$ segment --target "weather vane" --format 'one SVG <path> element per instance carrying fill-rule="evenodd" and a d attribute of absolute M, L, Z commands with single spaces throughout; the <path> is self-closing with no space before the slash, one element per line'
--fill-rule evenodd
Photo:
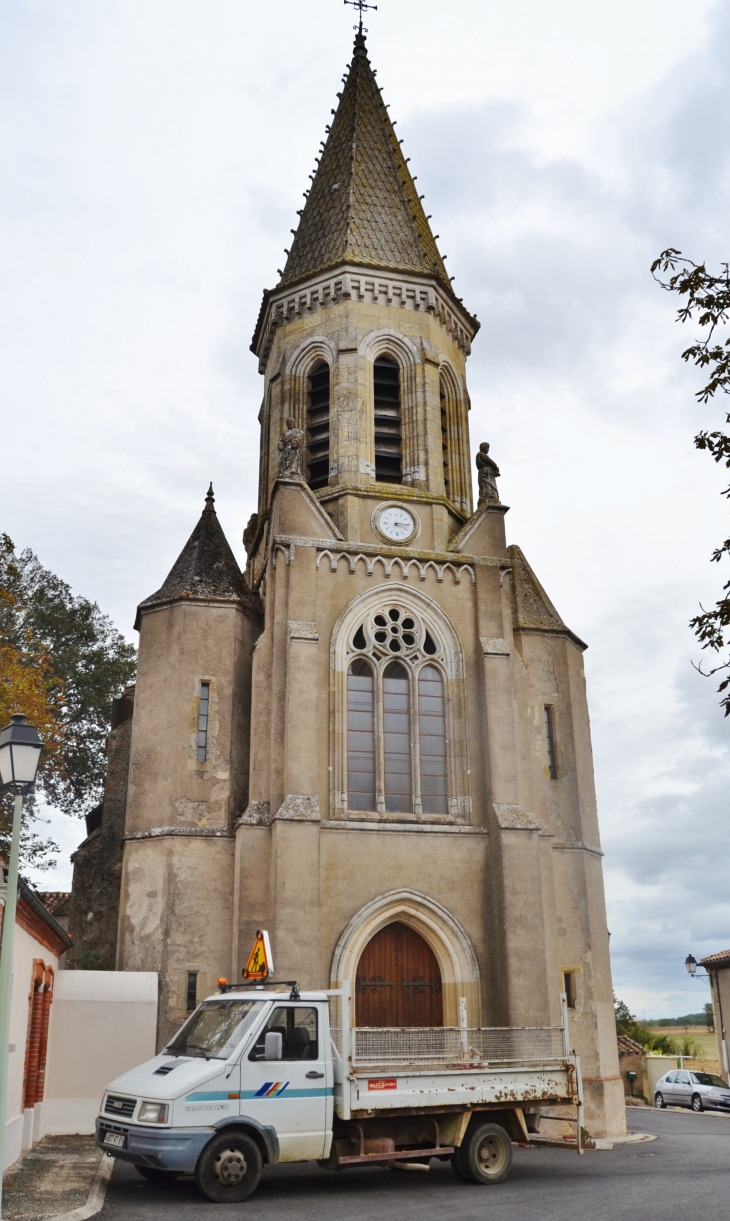
<path fill-rule="evenodd" d="M 363 25 L 362 21 L 363 17 L 363 12 L 366 10 L 372 10 L 377 11 L 377 5 L 368 4 L 363 1 L 365 0 L 344 0 L 345 5 L 349 5 L 359 10 L 359 27 L 352 27 L 357 28 L 360 35 L 368 30 L 363 31 Z"/>

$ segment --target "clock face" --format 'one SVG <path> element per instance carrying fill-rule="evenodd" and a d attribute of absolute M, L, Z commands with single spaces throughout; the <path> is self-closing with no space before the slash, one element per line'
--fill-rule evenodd
<path fill-rule="evenodd" d="M 416 524 L 411 513 L 407 510 L 398 506 L 389 506 L 382 510 L 378 519 L 378 526 L 381 533 L 388 539 L 396 543 L 408 541 L 415 532 Z"/>

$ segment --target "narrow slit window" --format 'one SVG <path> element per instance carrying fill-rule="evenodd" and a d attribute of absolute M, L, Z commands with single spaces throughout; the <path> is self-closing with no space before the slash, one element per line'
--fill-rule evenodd
<path fill-rule="evenodd" d="M 197 1006 L 197 973 L 187 973 L 186 1007 L 187 1011 L 191 1012 L 195 1010 Z"/>
<path fill-rule="evenodd" d="M 557 779 L 557 767 L 555 743 L 554 729 L 553 710 L 551 706 L 544 706 L 545 729 L 546 749 L 549 775 L 551 779 Z"/>
<path fill-rule="evenodd" d="M 357 659 L 350 665 L 347 681 L 348 704 L 347 709 L 348 810 L 375 811 L 375 744 L 374 721 L 374 672 L 367 662 Z"/>
<path fill-rule="evenodd" d="M 418 678 L 418 707 L 421 796 L 423 813 L 445 815 L 447 811 L 445 708 L 443 677 L 434 665 L 426 665 L 420 672 Z"/>
<path fill-rule="evenodd" d="M 396 362 L 387 357 L 378 357 L 374 363 L 374 427 L 375 479 L 379 482 L 402 483 L 402 446 L 400 390 L 400 370 Z"/>
<path fill-rule="evenodd" d="M 200 694 L 198 720 L 197 743 L 197 762 L 205 762 L 207 757 L 207 741 L 209 706 L 209 695 L 210 683 L 200 683 Z"/>
<path fill-rule="evenodd" d="M 385 812 L 412 812 L 411 742 L 410 735 L 410 684 L 408 671 L 400 662 L 394 662 L 387 666 L 383 675 L 383 747 Z"/>
<path fill-rule="evenodd" d="M 328 364 L 324 363 L 319 365 L 312 371 L 308 380 L 307 435 L 307 479 L 309 486 L 314 490 L 328 485 L 330 457 L 330 370 Z"/>
<path fill-rule="evenodd" d="M 440 391 L 440 410 L 443 468 L 445 495 L 450 498 L 451 494 L 450 463 L 449 458 L 448 425 L 448 401 L 444 389 L 443 384 L 441 384 Z"/>
<path fill-rule="evenodd" d="M 564 990 L 566 997 L 566 1001 L 568 1009 L 574 1009 L 576 1000 L 575 975 L 573 972 L 565 972 L 563 976 L 564 986 Z"/>

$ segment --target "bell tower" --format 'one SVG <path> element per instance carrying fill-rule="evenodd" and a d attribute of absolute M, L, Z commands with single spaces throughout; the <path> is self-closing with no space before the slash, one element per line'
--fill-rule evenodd
<path fill-rule="evenodd" d="M 302 475 L 345 539 L 371 545 L 404 541 L 403 530 L 412 523 L 405 539 L 426 550 L 443 550 L 472 512 L 465 360 L 479 325 L 456 297 L 367 55 L 364 34 L 356 35 L 354 54 L 278 286 L 265 292 L 252 346 L 264 377 L 258 526 L 263 530 L 279 468 L 278 442 L 289 418 L 302 433 Z M 395 516 L 373 512 L 384 498 L 401 506 L 399 536 L 388 534 Z"/>

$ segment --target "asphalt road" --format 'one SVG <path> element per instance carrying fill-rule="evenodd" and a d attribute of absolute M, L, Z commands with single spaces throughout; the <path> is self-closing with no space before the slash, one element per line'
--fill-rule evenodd
<path fill-rule="evenodd" d="M 100 1221 L 193 1221 L 245 1216 L 246 1221 L 302 1221 L 309 1217 L 322 1221 L 431 1221 L 477 1221 L 565 1221 L 566 1217 L 584 1221 L 690 1221 L 700 1217 L 730 1221 L 730 1117 L 636 1108 L 628 1111 L 629 1130 L 655 1133 L 657 1140 L 579 1155 L 572 1152 L 516 1149 L 511 1176 L 495 1187 L 472 1186 L 457 1179 L 447 1164 L 433 1162 L 429 1173 L 403 1173 L 374 1168 L 338 1173 L 323 1171 L 313 1165 L 267 1168 L 257 1191 L 244 1205 L 214 1205 L 200 1198 L 191 1179 L 184 1178 L 159 1188 L 148 1183 L 124 1162 L 116 1165 Z"/>

